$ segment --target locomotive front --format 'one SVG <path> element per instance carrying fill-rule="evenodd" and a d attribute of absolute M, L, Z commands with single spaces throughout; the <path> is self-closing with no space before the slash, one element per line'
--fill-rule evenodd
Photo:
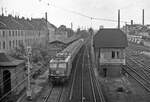
<path fill-rule="evenodd" d="M 57 58 L 52 59 L 50 62 L 49 74 L 49 78 L 52 83 L 55 82 L 64 82 L 67 78 L 67 73 L 68 61 L 66 60 L 66 56 L 62 55 L 58 55 L 58 56 L 55 57 Z"/>
<path fill-rule="evenodd" d="M 50 81 L 55 82 L 61 82 L 65 80 L 66 74 L 65 76 L 67 64 L 68 63 L 64 62 L 54 61 L 56 62 L 51 62 L 50 64 L 49 73 L 49 77 Z"/>

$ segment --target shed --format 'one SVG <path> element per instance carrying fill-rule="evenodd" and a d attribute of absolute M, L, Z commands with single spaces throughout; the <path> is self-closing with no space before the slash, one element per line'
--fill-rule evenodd
<path fill-rule="evenodd" d="M 1 92 L 0 91 L 2 97 L 5 93 L 6 94 L 11 90 L 12 90 L 11 93 L 15 93 L 15 95 L 17 95 L 24 89 L 26 85 L 25 74 L 26 73 L 24 69 L 25 69 L 25 61 L 21 60 L 18 60 L 10 56 L 3 52 L 0 52 L 0 83 L 2 83 L 2 86 L 0 86 Z M 21 83 L 22 81 L 22 84 L 19 85 L 19 83 Z M 16 89 L 15 86 L 18 86 Z"/>

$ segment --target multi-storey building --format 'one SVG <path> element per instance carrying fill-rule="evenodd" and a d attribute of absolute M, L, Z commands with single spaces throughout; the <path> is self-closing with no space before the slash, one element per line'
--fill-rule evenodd
<path fill-rule="evenodd" d="M 49 40 L 51 36 L 55 34 L 56 27 L 50 23 L 48 22 L 46 22 L 46 20 L 42 18 L 43 19 L 31 19 L 31 20 L 23 18 L 13 17 L 10 15 L 8 16 L 0 16 L 0 51 L 4 52 L 8 52 L 15 48 L 16 47 L 18 47 L 21 43 L 25 45 L 26 46 L 30 45 L 31 46 L 35 43 L 39 43 L 44 44 L 46 43 L 46 39 L 49 38 Z M 50 37 L 47 37 L 48 36 Z"/>
<path fill-rule="evenodd" d="M 7 55 L 6 53 L 11 53 L 12 50 L 17 47 L 21 44 L 25 45 L 25 47 L 28 46 L 32 46 L 38 43 L 41 44 L 46 44 L 50 37 L 55 34 L 55 31 L 56 27 L 48 22 L 47 23 L 45 19 L 31 19 L 31 20 L 23 18 L 13 17 L 10 15 L 8 16 L 0 16 L 0 101 L 2 101 L 1 99 L 5 96 L 9 94 L 17 95 L 27 86 L 26 84 L 27 78 L 25 68 L 25 63 L 24 61 L 15 59 Z"/>

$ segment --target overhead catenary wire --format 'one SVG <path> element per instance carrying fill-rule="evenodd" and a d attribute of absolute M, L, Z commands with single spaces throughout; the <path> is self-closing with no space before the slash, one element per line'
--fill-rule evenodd
<path fill-rule="evenodd" d="M 70 13 L 74 13 L 73 14 L 81 16 L 91 20 L 103 21 L 112 22 L 118 22 L 118 20 L 111 19 L 103 18 L 95 17 L 86 15 L 82 13 L 72 10 L 68 9 L 58 6 L 55 5 L 51 3 L 47 3 L 45 2 L 47 6 L 51 6 L 55 8 L 57 8 Z M 119 22 L 124 23 L 130 23 L 130 22 L 122 20 Z"/>

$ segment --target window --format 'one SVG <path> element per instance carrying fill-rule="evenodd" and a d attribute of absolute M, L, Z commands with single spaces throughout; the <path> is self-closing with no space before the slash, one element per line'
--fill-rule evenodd
<path fill-rule="evenodd" d="M 119 58 L 119 51 L 117 51 L 117 58 Z"/>
<path fill-rule="evenodd" d="M 115 51 L 112 51 L 112 59 L 116 58 L 115 57 Z"/>
<path fill-rule="evenodd" d="M 9 47 L 11 50 L 11 41 L 9 41 Z"/>
<path fill-rule="evenodd" d="M 50 68 L 56 68 L 57 66 L 57 64 L 55 63 L 50 63 Z"/>
<path fill-rule="evenodd" d="M 12 31 L 12 36 L 14 36 L 14 31 Z"/>
<path fill-rule="evenodd" d="M 9 36 L 11 36 L 11 31 L 9 31 Z"/>
<path fill-rule="evenodd" d="M 0 43 L 0 50 L 1 48 L 1 41 Z"/>
<path fill-rule="evenodd" d="M 17 30 L 16 32 L 16 37 L 17 35 Z"/>
<path fill-rule="evenodd" d="M 15 46 L 15 41 L 13 39 L 13 49 Z"/>
<path fill-rule="evenodd" d="M 5 31 L 3 31 L 3 37 L 5 37 Z"/>
<path fill-rule="evenodd" d="M 18 36 L 20 36 L 20 31 L 18 31 Z"/>
<path fill-rule="evenodd" d="M 4 50 L 6 45 L 5 44 L 5 40 L 3 43 L 3 48 Z"/>
<path fill-rule="evenodd" d="M 17 39 L 16 41 L 16 47 L 18 44 Z"/>

